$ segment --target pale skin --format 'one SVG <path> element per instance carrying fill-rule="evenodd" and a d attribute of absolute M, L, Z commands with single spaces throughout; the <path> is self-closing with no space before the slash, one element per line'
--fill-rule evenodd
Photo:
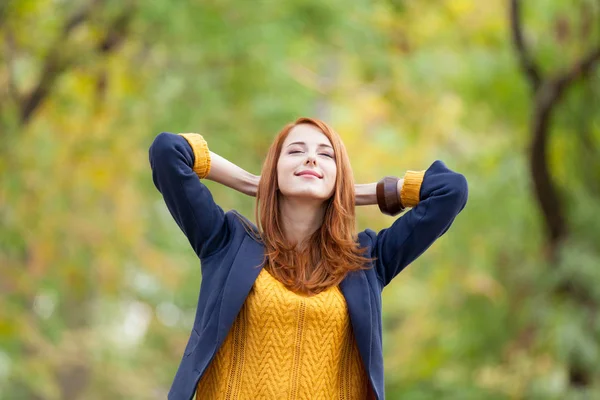
<path fill-rule="evenodd" d="M 328 138 L 317 128 L 309 124 L 298 124 L 290 131 L 283 144 L 277 165 L 278 185 L 281 198 L 280 205 L 284 234 L 291 243 L 302 243 L 323 224 L 326 201 L 334 191 L 336 178 L 335 153 Z M 222 184 L 247 195 L 255 197 L 260 177 L 250 173 L 210 150 L 211 162 L 210 172 L 205 178 Z M 376 182 L 364 184 L 355 184 L 355 202 L 357 206 L 377 204 L 376 193 Z M 399 179 L 397 187 L 398 197 L 402 188 L 403 179 Z M 307 174 L 308 170 L 314 174 Z"/>

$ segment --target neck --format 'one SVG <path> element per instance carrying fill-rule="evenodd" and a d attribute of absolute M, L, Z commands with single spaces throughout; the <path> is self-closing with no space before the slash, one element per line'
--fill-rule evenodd
<path fill-rule="evenodd" d="M 304 243 L 323 223 L 326 207 L 324 203 L 320 201 L 312 201 L 305 199 L 292 199 L 280 196 L 280 209 L 282 220 L 282 229 L 285 236 L 289 243 L 293 243 L 297 245 Z"/>

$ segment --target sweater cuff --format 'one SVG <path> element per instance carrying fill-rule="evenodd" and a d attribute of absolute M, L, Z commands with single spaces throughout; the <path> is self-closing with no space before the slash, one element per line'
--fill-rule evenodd
<path fill-rule="evenodd" d="M 403 185 L 401 191 L 401 202 L 404 207 L 414 207 L 419 203 L 420 199 L 420 190 L 422 182 L 424 177 L 425 171 L 407 171 L 404 176 L 404 180 Z"/>
<path fill-rule="evenodd" d="M 179 133 L 179 135 L 185 138 L 193 150 L 194 156 L 194 164 L 193 169 L 200 179 L 206 178 L 210 171 L 211 163 L 210 154 L 207 143 L 201 135 L 196 133 Z"/>

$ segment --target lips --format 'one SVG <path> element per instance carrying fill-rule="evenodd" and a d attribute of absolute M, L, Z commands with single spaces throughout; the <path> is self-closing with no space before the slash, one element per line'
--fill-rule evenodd
<path fill-rule="evenodd" d="M 320 179 L 322 179 L 322 176 L 317 173 L 316 171 L 310 170 L 303 170 L 305 171 L 300 171 L 300 172 L 296 174 L 296 176 L 311 175 L 316 177 Z"/>

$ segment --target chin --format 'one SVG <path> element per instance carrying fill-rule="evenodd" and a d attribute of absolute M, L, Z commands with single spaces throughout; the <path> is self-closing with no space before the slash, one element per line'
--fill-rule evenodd
<path fill-rule="evenodd" d="M 301 200 L 318 201 L 325 202 L 329 198 L 320 193 L 316 193 L 312 191 L 295 191 L 293 192 L 282 193 L 283 197 L 296 200 Z"/>

